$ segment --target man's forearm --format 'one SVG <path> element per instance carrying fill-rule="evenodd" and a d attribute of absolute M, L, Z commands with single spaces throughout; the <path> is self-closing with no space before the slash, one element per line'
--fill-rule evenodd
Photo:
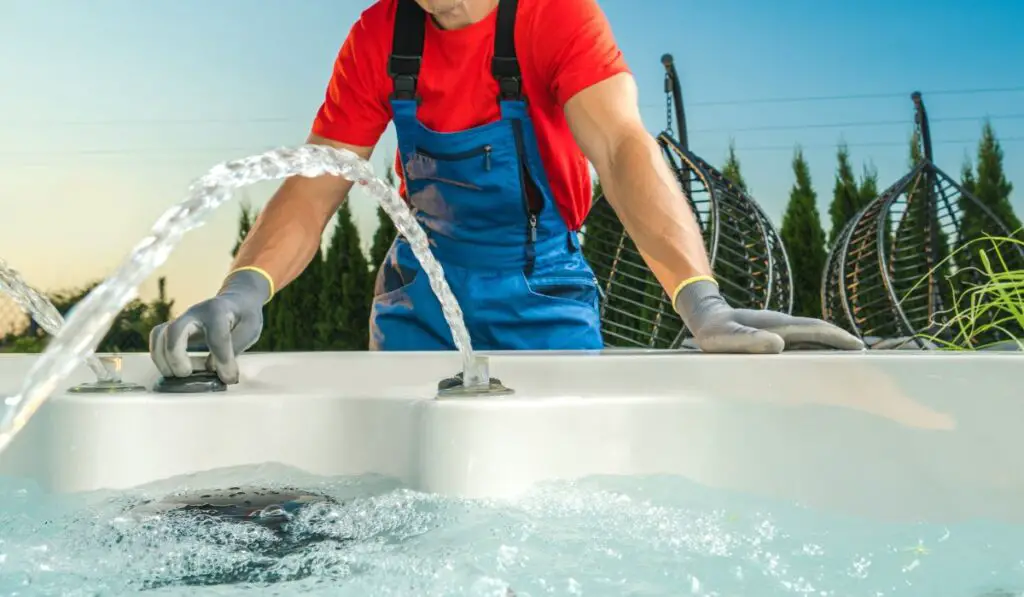
<path fill-rule="evenodd" d="M 328 177 L 313 179 L 295 177 L 285 181 L 260 214 L 241 246 L 232 266 L 232 270 L 245 267 L 254 267 L 271 277 L 275 293 L 298 277 L 310 263 L 320 245 L 324 229 L 350 188 L 352 183 Z"/>
<path fill-rule="evenodd" d="M 673 174 L 664 159 L 657 144 L 646 131 L 638 131 L 619 141 L 606 172 L 599 172 L 606 196 L 654 274 L 667 293 L 671 295 L 680 283 L 695 276 L 711 275 L 711 271 L 700 228 Z"/>

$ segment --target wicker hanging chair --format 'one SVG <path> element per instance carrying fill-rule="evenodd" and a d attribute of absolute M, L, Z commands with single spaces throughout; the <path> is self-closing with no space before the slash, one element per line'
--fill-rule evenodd
<path fill-rule="evenodd" d="M 724 297 L 735 307 L 791 312 L 793 293 L 788 258 L 781 239 L 766 214 L 753 198 L 719 171 L 688 149 L 685 118 L 678 78 L 671 55 L 662 58 L 665 69 L 668 127 L 656 138 L 688 201 L 701 229 L 712 267 Z M 584 250 L 595 271 L 602 293 L 601 315 L 606 346 L 618 347 L 677 348 L 689 337 L 669 298 L 655 279 L 609 203 L 598 194 L 587 219 L 584 234 Z M 678 140 L 671 134 L 673 106 L 678 117 Z"/>
<path fill-rule="evenodd" d="M 822 281 L 823 318 L 861 337 L 874 348 L 935 348 L 937 341 L 957 344 L 959 335 L 949 325 L 962 302 L 964 290 L 983 281 L 978 269 L 982 264 L 978 250 L 955 251 L 983 235 L 1009 237 L 1011 232 L 973 195 L 934 164 L 928 118 L 920 93 L 911 94 L 915 107 L 915 137 L 920 158 L 913 168 L 855 215 L 844 227 L 828 257 Z M 1007 244 L 998 252 L 1011 270 L 1024 268 L 1024 252 L 1019 245 Z M 967 342 L 997 342 L 1014 336 L 1013 329 L 994 329 Z"/>

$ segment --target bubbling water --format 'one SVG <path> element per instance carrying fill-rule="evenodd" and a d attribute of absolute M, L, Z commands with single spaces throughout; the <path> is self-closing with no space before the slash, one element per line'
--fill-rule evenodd
<path fill-rule="evenodd" d="M 704 486 L 680 477 L 596 477 L 539 484 L 515 499 L 466 499 L 411 491 L 396 480 L 379 477 L 317 477 L 287 467 L 259 465 L 189 475 L 168 486 L 219 487 L 244 478 L 243 487 L 300 488 L 330 498 L 303 506 L 278 528 L 214 517 L 199 511 L 139 512 L 140 501 L 163 494 L 152 486 L 121 492 L 56 494 L 0 477 L 0 595 L 101 595 L 111 597 L 157 594 L 163 597 L 298 595 L 341 597 L 443 595 L 447 597 L 571 596 L 600 597 L 687 595 L 699 597 L 1021 597 L 1024 584 L 1024 526 L 981 520 L 955 523 L 885 522 L 816 511 L 793 504 Z"/>
<path fill-rule="evenodd" d="M 53 336 L 57 335 L 64 324 L 64 318 L 48 298 L 27 284 L 21 277 L 19 273 L 7 264 L 4 260 L 0 258 L 0 291 L 5 293 L 13 299 L 44 331 Z M 111 381 L 111 375 L 95 355 L 89 354 L 86 358 L 87 364 L 100 381 Z"/>
<path fill-rule="evenodd" d="M 185 233 L 203 224 L 212 212 L 230 199 L 233 190 L 259 182 L 296 176 L 315 177 L 326 175 L 340 176 L 363 186 L 381 205 L 394 222 L 397 229 L 407 240 L 421 265 L 440 304 L 457 348 L 462 354 L 465 371 L 473 370 L 475 361 L 461 309 L 445 279 L 441 265 L 430 251 L 428 240 L 410 210 L 393 187 L 375 177 L 371 164 L 349 151 L 321 145 L 305 145 L 293 148 L 282 148 L 216 165 L 190 185 L 187 198 L 164 213 L 113 274 L 92 290 L 79 304 L 28 373 L 18 394 L 6 400 L 8 409 L 0 425 L 0 453 L 4 450 L 61 382 L 72 372 L 80 360 L 93 352 L 125 305 L 136 296 L 138 286 L 158 267 L 164 263 Z"/>

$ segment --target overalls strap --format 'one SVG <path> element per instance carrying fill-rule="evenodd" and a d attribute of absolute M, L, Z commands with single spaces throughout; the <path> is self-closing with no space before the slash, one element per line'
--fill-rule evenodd
<path fill-rule="evenodd" d="M 414 0 L 399 0 L 393 33 L 392 50 L 388 64 L 388 74 L 395 84 L 392 99 L 405 100 L 417 99 L 416 88 L 421 65 L 425 34 L 426 14 Z"/>
<path fill-rule="evenodd" d="M 399 0 L 393 32 L 392 49 L 388 64 L 388 74 L 394 83 L 394 91 L 391 97 L 398 100 L 418 100 L 416 90 L 422 59 L 427 13 L 413 0 Z M 523 99 L 521 73 L 515 49 L 515 28 L 518 0 L 500 0 L 498 7 L 494 53 L 492 60 L 491 71 L 499 87 L 499 101 L 519 101 Z"/>
<path fill-rule="evenodd" d="M 495 39 L 494 55 L 492 61 L 492 73 L 499 85 L 499 101 L 518 101 L 523 99 L 521 72 L 517 58 L 514 40 L 515 35 L 515 22 L 518 4 L 518 0 L 499 0 Z"/>

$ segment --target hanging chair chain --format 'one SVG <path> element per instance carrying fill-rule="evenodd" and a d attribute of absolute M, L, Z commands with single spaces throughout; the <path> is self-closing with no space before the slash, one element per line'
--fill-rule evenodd
<path fill-rule="evenodd" d="M 671 135 L 673 127 L 673 105 L 672 88 L 670 76 L 667 72 L 665 78 L 665 83 L 664 87 L 666 103 L 666 118 L 667 124 L 664 132 Z"/>

